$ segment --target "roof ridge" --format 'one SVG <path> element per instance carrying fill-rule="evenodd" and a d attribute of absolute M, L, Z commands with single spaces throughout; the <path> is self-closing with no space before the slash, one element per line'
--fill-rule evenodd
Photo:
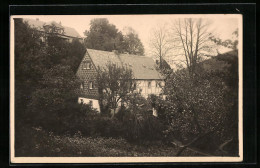
<path fill-rule="evenodd" d="M 115 53 L 110 51 L 106 51 L 86 48 L 91 59 L 96 66 L 105 67 L 109 61 L 113 63 L 117 64 L 121 66 L 127 66 L 129 65 L 133 71 L 133 73 L 135 77 L 135 79 L 161 79 L 165 78 L 156 70 L 156 65 L 154 61 L 151 57 L 141 56 L 136 55 L 122 54 L 118 55 Z M 134 59 L 134 57 L 138 58 L 140 59 Z"/>
<path fill-rule="evenodd" d="M 151 59 L 153 58 L 145 55 L 143 57 L 142 55 L 128 54 L 121 53 L 118 55 L 123 56 L 129 56 L 141 58 L 147 58 Z M 88 51 L 88 49 L 93 50 L 100 52 L 104 52 L 113 53 L 116 55 L 113 51 L 98 50 L 97 49 L 86 48 Z"/>

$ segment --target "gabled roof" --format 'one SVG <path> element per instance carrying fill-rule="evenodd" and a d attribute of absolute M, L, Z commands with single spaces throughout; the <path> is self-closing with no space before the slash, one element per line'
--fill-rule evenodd
<path fill-rule="evenodd" d="M 80 35 L 74 28 L 63 26 L 64 28 L 64 34 L 67 36 L 75 37 L 80 38 L 82 37 Z"/>
<path fill-rule="evenodd" d="M 127 66 L 131 68 L 135 79 L 164 79 L 162 75 L 157 71 L 155 62 L 154 62 L 152 58 L 143 56 L 132 55 L 128 54 L 117 54 L 113 52 L 104 51 L 89 49 L 87 49 L 87 51 L 92 60 L 96 67 L 105 68 L 106 66 L 109 62 L 114 63 L 120 66 Z"/>
<path fill-rule="evenodd" d="M 26 21 L 31 27 L 36 28 L 42 31 L 45 30 L 42 28 L 46 25 L 54 24 L 56 26 L 60 28 L 64 28 L 64 34 L 62 35 L 73 37 L 81 38 L 80 34 L 73 28 L 69 27 L 63 26 L 54 21 L 50 22 L 46 22 L 48 23 L 39 20 L 29 19 L 25 18 L 24 21 Z"/>

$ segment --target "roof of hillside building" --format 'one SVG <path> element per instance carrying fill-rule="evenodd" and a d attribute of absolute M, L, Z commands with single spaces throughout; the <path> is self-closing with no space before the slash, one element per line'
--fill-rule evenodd
<path fill-rule="evenodd" d="M 152 58 L 148 57 L 135 55 L 125 54 L 116 54 L 115 52 L 103 51 L 99 50 L 87 49 L 87 51 L 96 67 L 105 68 L 106 66 L 109 62 L 114 63 L 120 66 L 127 66 L 131 68 L 135 79 L 163 79 L 164 77 L 157 71 L 155 62 L 154 62 Z"/>
<path fill-rule="evenodd" d="M 42 31 L 45 30 L 42 28 L 46 25 L 50 25 L 53 24 L 57 27 L 62 28 L 64 28 L 64 34 L 62 35 L 73 37 L 81 38 L 80 34 L 73 28 L 64 26 L 54 21 L 50 22 L 46 22 L 48 23 L 39 20 L 29 19 L 25 18 L 24 21 L 26 21 L 31 27 L 36 28 Z"/>
<path fill-rule="evenodd" d="M 49 22 L 45 23 L 45 25 L 54 25 L 56 27 L 60 28 L 64 28 L 61 24 L 60 22 L 60 24 L 54 21 Z"/>

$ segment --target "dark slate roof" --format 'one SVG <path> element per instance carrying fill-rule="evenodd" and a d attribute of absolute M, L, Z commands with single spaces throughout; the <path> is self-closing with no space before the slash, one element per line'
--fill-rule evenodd
<path fill-rule="evenodd" d="M 64 35 L 67 36 L 81 38 L 80 34 L 73 28 L 64 26 L 61 25 L 56 22 L 52 21 L 53 22 L 48 22 L 48 23 L 38 20 L 29 19 L 25 18 L 24 21 L 26 21 L 31 27 L 36 28 L 42 31 L 43 30 L 43 26 L 46 25 L 54 24 L 56 26 L 62 28 L 64 28 Z"/>
<path fill-rule="evenodd" d="M 162 75 L 156 70 L 156 65 L 153 59 L 149 57 L 141 56 L 126 54 L 117 54 L 113 52 L 103 51 L 90 49 L 86 49 L 89 54 L 96 67 L 105 68 L 106 66 L 109 62 L 114 63 L 120 66 L 127 66 L 131 68 L 135 79 L 164 79 Z"/>

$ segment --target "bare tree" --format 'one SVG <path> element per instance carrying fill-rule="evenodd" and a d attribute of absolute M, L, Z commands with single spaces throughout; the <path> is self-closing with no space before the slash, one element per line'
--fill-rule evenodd
<path fill-rule="evenodd" d="M 174 22 L 173 21 L 172 28 L 173 32 L 172 34 L 173 36 L 172 41 L 174 45 L 175 50 L 180 51 L 179 55 L 184 56 L 185 56 L 185 63 L 188 69 L 190 75 L 193 76 L 195 72 L 196 66 L 200 59 L 210 53 L 211 50 L 213 46 L 210 43 L 209 36 L 210 38 L 211 33 L 208 32 L 208 30 L 209 22 L 205 20 L 201 19 L 186 18 L 184 19 L 179 19 Z"/>
<path fill-rule="evenodd" d="M 152 54 L 156 56 L 156 57 L 160 59 L 160 68 L 162 68 L 162 61 L 169 53 L 171 49 L 171 47 L 170 42 L 168 36 L 169 38 L 169 33 L 167 29 L 166 24 L 164 24 L 157 27 L 158 28 L 153 29 L 150 41 L 150 45 L 152 50 Z"/>
<path fill-rule="evenodd" d="M 106 110 L 108 109 L 112 111 L 112 117 L 114 116 L 116 109 L 119 105 L 120 101 L 122 106 L 123 104 L 123 100 L 127 95 L 129 93 L 133 92 L 134 88 L 133 72 L 132 71 L 129 67 L 125 66 L 120 66 L 116 64 L 110 62 L 104 67 L 98 67 L 98 70 L 97 83 L 100 96 L 99 99 L 102 110 Z"/>

